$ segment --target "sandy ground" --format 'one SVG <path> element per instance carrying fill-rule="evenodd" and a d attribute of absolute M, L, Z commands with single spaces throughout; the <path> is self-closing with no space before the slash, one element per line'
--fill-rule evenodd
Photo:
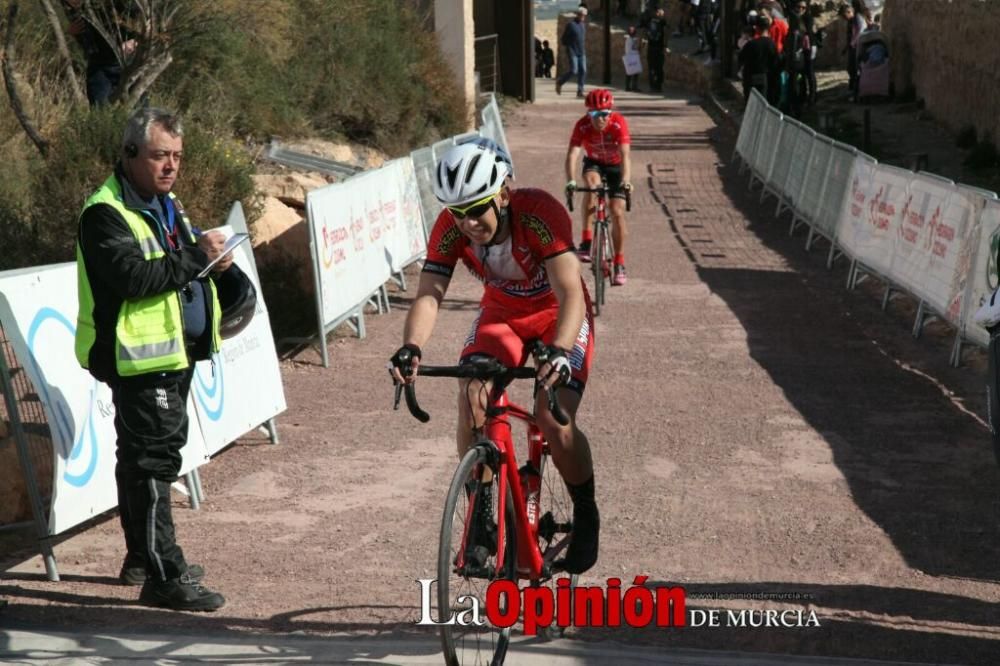
<path fill-rule="evenodd" d="M 844 261 L 827 272 L 824 252 L 804 253 L 802 236 L 788 237 L 787 226 L 728 163 L 734 139 L 685 94 L 674 90 L 665 98 L 620 94 L 620 106 L 632 123 L 635 196 L 628 247 L 629 285 L 613 289 L 597 327 L 598 354 L 579 420 L 593 444 L 603 525 L 601 558 L 584 583 L 646 575 L 650 585 L 684 585 L 692 608 L 815 610 L 820 628 L 574 629 L 569 636 L 578 641 L 616 640 L 653 646 L 988 665 L 1000 654 L 1000 503 L 1000 481 L 983 419 L 981 354 L 971 353 L 964 368 L 948 367 L 948 330 L 933 325 L 919 342 L 909 336 L 912 308 L 903 298 L 881 313 L 874 286 L 846 292 Z M 115 517 L 60 540 L 55 547 L 63 582 L 44 581 L 40 559 L 10 535 L 0 536 L 0 595 L 10 601 L 0 621 L 39 629 L 63 627 L 166 629 L 213 635 L 267 633 L 427 636 L 418 626 L 418 578 L 432 577 L 441 507 L 452 469 L 454 396 L 451 383 L 422 380 L 420 399 L 434 418 L 425 426 L 390 408 L 391 390 L 383 364 L 396 347 L 411 293 L 395 293 L 391 314 L 369 317 L 367 339 L 339 336 L 331 342 L 332 367 L 324 370 L 314 349 L 281 363 L 289 410 L 278 419 L 283 443 L 272 447 L 260 433 L 246 436 L 203 470 L 207 501 L 198 513 L 174 502 L 180 540 L 190 560 L 207 567 L 207 583 L 225 593 L 230 603 L 214 615 L 176 613 L 139 606 L 136 590 L 116 585 L 123 544 Z M 560 191 L 565 140 L 581 109 L 576 100 L 545 91 L 537 103 L 519 110 L 506 128 L 521 183 Z M 476 308 L 480 286 L 460 270 L 448 295 L 434 338 L 424 351 L 428 363 L 454 360 Z"/>

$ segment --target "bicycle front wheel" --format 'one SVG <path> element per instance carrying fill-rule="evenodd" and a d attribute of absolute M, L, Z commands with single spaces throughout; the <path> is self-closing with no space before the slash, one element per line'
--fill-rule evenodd
<path fill-rule="evenodd" d="M 502 499 L 496 497 L 497 479 L 492 478 L 488 484 L 483 482 L 484 470 L 488 470 L 486 449 L 477 445 L 465 455 L 455 472 L 447 495 L 441 529 L 438 558 L 438 622 L 454 617 L 458 621 L 441 627 L 441 639 L 446 665 L 457 666 L 502 664 L 509 644 L 511 628 L 502 629 L 491 624 L 486 616 L 486 595 L 488 585 L 495 580 L 506 579 L 516 580 L 516 533 L 514 522 L 513 500 L 509 488 Z M 496 530 L 500 511 L 505 511 L 505 529 L 502 539 Z M 504 553 L 503 569 L 497 572 L 497 552 L 501 547 Z M 494 476 L 494 472 L 486 471 L 486 478 Z"/>
<path fill-rule="evenodd" d="M 598 223 L 596 227 L 595 237 L 593 241 L 594 253 L 592 260 L 592 267 L 594 279 L 594 290 L 595 290 L 593 302 L 595 316 L 599 316 L 605 301 L 605 262 L 607 261 L 606 250 L 606 225 Z"/>

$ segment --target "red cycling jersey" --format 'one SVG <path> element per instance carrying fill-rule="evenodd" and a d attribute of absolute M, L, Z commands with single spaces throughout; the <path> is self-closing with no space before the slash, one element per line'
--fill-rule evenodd
<path fill-rule="evenodd" d="M 510 190 L 511 233 L 505 241 L 492 246 L 477 246 L 461 233 L 452 214 L 445 207 L 438 216 L 428 242 L 427 257 L 423 270 L 450 277 L 459 259 L 486 285 L 481 306 L 491 305 L 522 312 L 531 312 L 546 308 L 558 308 L 558 302 L 551 288 L 544 264 L 545 260 L 573 249 L 572 222 L 565 208 L 545 191 L 531 188 Z"/>
<path fill-rule="evenodd" d="M 551 345 L 558 328 L 559 303 L 551 287 L 544 263 L 547 259 L 573 250 L 572 223 L 566 209 L 549 194 L 539 189 L 519 188 L 510 192 L 511 233 L 504 242 L 485 247 L 473 244 L 460 231 L 453 216 L 446 207 L 439 215 L 429 238 L 424 271 L 451 277 L 459 258 L 485 285 L 480 311 L 472 325 L 461 354 L 462 358 L 479 354 L 488 355 L 509 366 L 521 365 L 525 362 L 527 340 L 538 339 Z M 581 276 L 587 312 L 571 349 L 567 350 L 572 372 L 568 387 L 582 394 L 587 381 L 594 351 L 594 330 L 589 296 Z"/>
<path fill-rule="evenodd" d="M 576 124 L 570 139 L 570 147 L 582 146 L 585 150 L 588 157 L 602 164 L 609 165 L 616 165 L 622 162 L 620 149 L 622 145 L 629 145 L 631 141 L 627 123 L 623 115 L 613 111 L 608 118 L 608 122 L 603 132 L 594 127 L 589 115 L 583 116 Z"/>

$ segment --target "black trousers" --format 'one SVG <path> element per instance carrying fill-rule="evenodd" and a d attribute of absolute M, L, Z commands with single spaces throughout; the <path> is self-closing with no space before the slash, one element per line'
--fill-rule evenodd
<path fill-rule="evenodd" d="M 662 91 L 664 73 L 663 70 L 665 57 L 663 45 L 655 46 L 650 44 L 647 49 L 647 59 L 649 67 L 649 81 L 651 90 L 656 91 Z"/>
<path fill-rule="evenodd" d="M 116 476 L 121 524 L 125 537 L 129 560 L 134 564 L 143 563 L 150 577 L 162 581 L 178 578 L 187 568 L 181 548 L 177 545 L 170 504 L 170 484 L 177 480 L 182 460 L 180 451 L 187 442 L 188 429 L 187 400 L 194 369 L 175 373 L 161 373 L 119 379 L 111 387 L 116 412 L 117 454 Z"/>
<path fill-rule="evenodd" d="M 856 50 L 849 46 L 848 49 L 848 63 L 847 67 L 849 78 L 849 88 L 852 95 L 856 96 L 858 92 L 860 75 L 859 72 L 859 64 Z"/>

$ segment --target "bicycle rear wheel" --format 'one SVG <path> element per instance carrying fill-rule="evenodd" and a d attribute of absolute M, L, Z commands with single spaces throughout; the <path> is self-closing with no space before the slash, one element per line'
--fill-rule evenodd
<path fill-rule="evenodd" d="M 544 560 L 549 561 L 565 557 L 566 549 L 572 528 L 572 502 L 565 483 L 549 454 L 541 456 L 540 467 L 541 480 L 540 505 L 541 516 L 539 520 L 538 545 Z M 544 581 L 532 581 L 532 586 L 545 585 L 552 589 L 554 600 L 557 591 L 559 578 L 569 576 L 571 588 L 578 586 L 579 575 L 562 573 Z M 550 638 L 558 638 L 564 634 L 564 629 L 553 624 L 543 634 Z"/>
<path fill-rule="evenodd" d="M 438 621 L 446 621 L 455 614 L 472 620 L 471 608 L 478 604 L 480 624 L 461 625 L 457 623 L 441 626 L 441 640 L 446 662 L 450 666 L 502 664 L 509 644 L 511 628 L 502 629 L 491 624 L 486 616 L 486 594 L 489 583 L 502 578 L 516 580 L 516 535 L 512 497 L 509 487 L 503 500 L 496 498 L 497 478 L 485 485 L 480 479 L 488 457 L 487 449 L 477 445 L 465 455 L 455 472 L 447 495 L 440 535 L 438 559 Z M 506 512 L 504 536 L 504 566 L 502 571 L 496 572 L 496 530 L 492 549 L 482 545 L 478 557 L 467 558 L 462 545 L 468 537 L 473 543 L 489 542 L 478 535 L 481 525 L 473 525 L 477 520 L 474 509 L 476 497 L 481 495 L 488 501 L 487 518 L 495 527 L 500 510 Z M 459 570 L 458 562 L 463 562 L 464 568 Z"/>

